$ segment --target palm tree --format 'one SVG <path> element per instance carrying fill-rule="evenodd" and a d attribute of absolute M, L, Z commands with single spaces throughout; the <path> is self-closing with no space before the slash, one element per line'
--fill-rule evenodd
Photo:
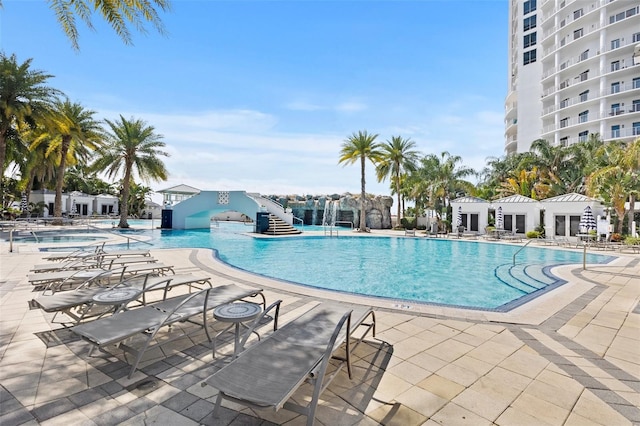
<path fill-rule="evenodd" d="M 165 147 L 162 135 L 155 133 L 155 129 L 142 120 L 132 118 L 126 119 L 120 115 L 120 119 L 114 122 L 105 120 L 110 128 L 107 145 L 98 151 L 96 159 L 90 168 L 95 171 L 104 171 L 110 179 L 119 174 L 123 175 L 122 184 L 119 228 L 129 228 L 127 221 L 130 190 L 134 171 L 143 181 L 154 180 L 167 180 L 168 173 L 159 156 L 170 156 L 167 152 L 160 150 Z"/>
<path fill-rule="evenodd" d="M 128 0 L 124 1 L 100 0 L 47 0 L 56 17 L 70 41 L 74 50 L 79 50 L 79 35 L 76 24 L 76 16 L 80 18 L 90 30 L 94 30 L 91 18 L 94 12 L 99 13 L 123 41 L 127 45 L 132 45 L 132 37 L 128 25 L 132 25 L 141 33 L 146 34 L 145 23 L 150 23 L 161 35 L 166 33 L 159 16 L 157 8 L 164 12 L 170 11 L 170 0 Z M 3 2 L 0 0 L 0 8 Z"/>
<path fill-rule="evenodd" d="M 34 127 L 36 120 L 40 117 L 50 108 L 52 103 L 61 92 L 46 85 L 47 82 L 52 76 L 41 71 L 31 69 L 32 58 L 19 64 L 15 55 L 8 57 L 0 52 L 0 176 L 4 176 L 8 140 L 18 141 L 18 128 L 26 126 Z"/>
<path fill-rule="evenodd" d="M 416 144 L 409 139 L 404 139 L 400 136 L 392 136 L 391 141 L 387 140 L 386 143 L 381 146 L 383 154 L 381 159 L 376 168 L 378 181 L 384 181 L 387 176 L 391 176 L 391 181 L 393 190 L 397 196 L 397 223 L 400 224 L 402 210 L 401 201 L 402 194 L 401 189 L 402 176 L 416 169 L 416 163 L 418 160 L 418 152 L 413 149 Z"/>
<path fill-rule="evenodd" d="M 53 155 L 56 159 L 57 165 L 54 210 L 54 218 L 62 218 L 62 195 L 65 171 L 67 164 L 74 165 L 80 159 L 86 162 L 90 156 L 90 151 L 98 148 L 102 145 L 104 137 L 104 131 L 98 121 L 94 119 L 94 111 L 86 109 L 80 104 L 66 100 L 56 102 L 52 111 L 45 117 L 44 126 L 47 130 L 33 141 L 32 147 L 36 148 L 40 143 L 48 143 L 48 148 L 46 152 L 47 157 Z"/>
<path fill-rule="evenodd" d="M 587 190 L 589 195 L 600 197 L 613 207 L 619 219 L 616 226 L 616 232 L 620 232 L 625 212 L 625 202 L 629 198 L 631 214 L 633 215 L 635 200 L 640 193 L 639 177 L 640 173 L 640 138 L 631 144 L 613 141 L 602 146 L 597 152 L 603 166 L 587 177 Z M 633 220 L 631 215 L 629 223 Z"/>
<path fill-rule="evenodd" d="M 359 160 L 361 168 L 361 184 L 359 228 L 360 232 L 367 232 L 366 221 L 366 197 L 365 186 L 366 182 L 365 175 L 365 166 L 367 158 L 375 165 L 383 158 L 383 154 L 378 143 L 375 140 L 379 134 L 369 134 L 366 130 L 354 133 L 343 142 L 341 149 L 339 163 L 345 164 L 353 164 Z"/>

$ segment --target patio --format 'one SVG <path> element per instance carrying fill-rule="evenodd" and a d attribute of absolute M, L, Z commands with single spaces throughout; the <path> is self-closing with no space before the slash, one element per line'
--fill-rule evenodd
<path fill-rule="evenodd" d="M 619 425 L 640 423 L 640 255 L 626 253 L 610 264 L 589 267 L 584 271 L 576 266 L 559 268 L 557 273 L 570 282 L 540 299 L 505 314 L 409 304 L 352 296 L 339 298 L 375 306 L 378 322 L 377 341 L 358 347 L 354 361 L 354 378 L 350 382 L 344 373 L 322 394 L 316 418 L 319 425 L 434 425 L 438 424 L 503 425 Z M 121 351 L 113 348 L 107 356 L 87 357 L 89 346 L 67 331 L 50 325 L 51 314 L 30 307 L 28 302 L 39 294 L 26 281 L 27 272 L 34 264 L 42 263 L 42 254 L 35 252 L 10 253 L 2 242 L 0 290 L 0 376 L 1 424 L 83 425 L 204 424 L 231 425 L 304 424 L 304 417 L 284 410 L 277 412 L 256 411 L 226 403 L 221 418 L 211 418 L 216 391 L 202 382 L 222 365 L 222 357 L 212 358 L 211 348 L 203 333 L 175 342 L 169 352 L 150 352 L 133 378 L 126 379 L 130 367 Z M 297 293 L 293 286 L 244 273 L 215 261 L 208 249 L 152 250 L 161 263 L 176 265 L 176 273 L 203 271 L 213 277 L 214 284 L 236 283 L 264 288 L 268 302 L 283 298 L 281 317 L 283 323 L 307 310 L 312 303 L 333 296 L 327 291 L 304 289 L 306 294 Z M 305 398 L 307 388 L 293 398 Z"/>

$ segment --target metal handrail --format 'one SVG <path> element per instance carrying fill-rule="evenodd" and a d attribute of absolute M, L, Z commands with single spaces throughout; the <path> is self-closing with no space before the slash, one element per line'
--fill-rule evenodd
<path fill-rule="evenodd" d="M 530 240 L 528 241 L 514 253 L 513 258 L 513 266 L 515 266 L 516 262 L 516 260 L 515 259 L 517 254 L 521 252 L 524 248 L 530 244 L 533 240 Z"/>
<path fill-rule="evenodd" d="M 348 224 L 350 225 L 350 229 L 353 230 L 354 228 L 354 223 L 350 221 L 338 221 L 334 223 L 335 225 L 342 224 Z"/>
<path fill-rule="evenodd" d="M 131 240 L 153 246 L 153 244 L 146 241 L 128 236 L 121 233 L 109 230 L 110 229 L 100 228 L 92 225 L 86 224 L 87 228 L 89 228 L 100 231 L 101 232 L 105 232 L 113 234 L 127 239 L 127 249 L 129 249 L 130 240 Z"/>

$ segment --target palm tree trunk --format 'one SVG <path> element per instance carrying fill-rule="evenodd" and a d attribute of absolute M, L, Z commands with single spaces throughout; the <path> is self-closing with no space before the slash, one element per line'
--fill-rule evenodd
<path fill-rule="evenodd" d="M 635 209 L 635 195 L 631 194 L 629 196 L 629 207 L 630 209 L 628 215 L 628 231 L 630 235 L 632 231 L 632 225 L 634 221 Z M 636 235 L 632 235 L 633 238 Z"/>
<path fill-rule="evenodd" d="M 4 165 L 6 156 L 7 140 L 7 136 L 11 120 L 5 119 L 7 120 L 2 120 L 2 124 L 0 127 L 0 178 L 4 176 L 4 169 L 5 171 Z"/>
<path fill-rule="evenodd" d="M 69 148 L 71 137 L 65 134 L 62 138 L 60 157 L 60 163 L 57 170 L 56 191 L 54 203 L 54 218 L 53 225 L 62 225 L 62 195 L 64 179 L 64 173 L 66 165 L 66 158 Z"/>
<path fill-rule="evenodd" d="M 366 219 L 366 213 L 365 209 L 366 205 L 366 199 L 365 201 L 366 194 L 365 187 L 366 183 L 365 176 L 365 156 L 361 156 L 361 204 L 360 213 L 359 228 L 360 232 L 367 232 Z"/>
<path fill-rule="evenodd" d="M 129 206 L 128 206 L 130 190 L 130 184 L 132 164 L 127 163 L 125 167 L 125 175 L 123 179 L 121 198 L 120 211 L 120 215 L 119 228 L 130 228 L 127 221 Z"/>
<path fill-rule="evenodd" d="M 395 226 L 399 226 L 401 222 L 401 215 L 402 211 L 401 204 L 401 197 L 399 180 L 399 176 L 400 175 L 396 176 L 396 191 L 398 204 L 397 207 L 397 225 Z"/>

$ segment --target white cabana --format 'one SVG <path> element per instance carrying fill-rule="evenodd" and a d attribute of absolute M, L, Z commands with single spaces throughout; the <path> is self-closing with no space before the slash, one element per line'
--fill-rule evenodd
<path fill-rule="evenodd" d="M 477 197 L 469 196 L 464 196 L 451 201 L 452 209 L 456 216 L 459 212 L 461 219 L 461 223 L 467 231 L 478 232 L 483 232 L 488 223 L 488 212 L 490 205 L 489 201 Z"/>
<path fill-rule="evenodd" d="M 510 231 L 515 231 L 519 234 L 526 234 L 526 232 L 534 230 L 540 223 L 540 212 L 541 206 L 538 201 L 528 197 L 516 194 L 493 201 L 492 206 L 496 212 L 501 209 L 502 213 L 503 229 Z"/>
<path fill-rule="evenodd" d="M 94 197 L 93 202 L 93 211 L 98 215 L 119 215 L 119 202 L 118 197 L 108 194 L 99 194 Z"/>
<path fill-rule="evenodd" d="M 587 206 L 591 207 L 594 216 L 605 216 L 604 207 L 600 201 L 581 194 L 574 193 L 570 193 L 542 200 L 541 203 L 545 211 L 544 216 L 544 225 L 546 236 L 555 236 L 574 237 L 577 239 L 576 235 L 580 233 L 580 224 L 581 218 Z"/>

